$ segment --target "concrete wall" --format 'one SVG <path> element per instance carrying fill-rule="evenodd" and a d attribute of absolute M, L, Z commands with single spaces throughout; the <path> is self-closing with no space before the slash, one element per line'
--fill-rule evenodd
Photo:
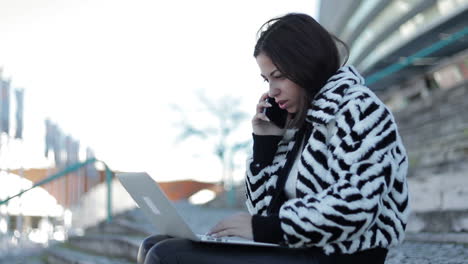
<path fill-rule="evenodd" d="M 461 170 L 467 165 L 468 157 L 468 85 L 462 85 L 446 91 L 440 90 L 428 97 L 412 102 L 405 108 L 396 115 L 399 128 L 409 154 L 411 167 L 410 176 L 417 176 L 431 174 L 438 174 L 455 173 Z"/>
<path fill-rule="evenodd" d="M 407 107 L 398 112 L 394 113 L 404 142 L 408 152 L 410 165 L 408 178 L 410 193 L 410 204 L 413 211 L 412 220 L 408 228 L 412 231 L 468 231 L 468 83 L 448 90 L 437 90 L 428 96 L 410 101 Z"/>

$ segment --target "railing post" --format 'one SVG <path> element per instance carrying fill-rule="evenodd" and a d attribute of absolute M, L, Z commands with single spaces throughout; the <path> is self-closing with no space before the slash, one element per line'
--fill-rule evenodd
<path fill-rule="evenodd" d="M 112 178 L 113 174 L 109 167 L 103 162 L 98 160 L 94 157 L 83 162 L 77 163 L 70 166 L 59 172 L 45 178 L 37 182 L 31 187 L 27 189 L 23 190 L 16 194 L 8 197 L 4 200 L 0 200 L 0 206 L 7 206 L 9 201 L 14 198 L 19 197 L 24 193 L 25 193 L 32 189 L 43 185 L 56 180 L 62 177 L 67 175 L 68 173 L 73 172 L 87 165 L 92 164 L 96 162 L 100 162 L 104 165 L 107 189 L 107 222 L 112 222 Z"/>
<path fill-rule="evenodd" d="M 107 189 L 107 221 L 109 224 L 112 220 L 112 173 L 111 171 L 106 164 L 104 164 L 105 168 L 106 179 Z"/>

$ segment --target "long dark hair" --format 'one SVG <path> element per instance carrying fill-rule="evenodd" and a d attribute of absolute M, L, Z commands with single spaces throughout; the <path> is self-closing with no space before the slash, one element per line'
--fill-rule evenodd
<path fill-rule="evenodd" d="M 345 43 L 332 35 L 314 19 L 309 15 L 298 13 L 290 13 L 283 16 L 271 19 L 262 25 L 258 32 L 258 39 L 254 51 L 254 58 L 262 53 L 269 57 L 277 68 L 284 76 L 297 84 L 306 90 L 307 96 L 304 107 L 298 111 L 289 127 L 299 127 L 303 125 L 307 110 L 311 101 L 317 93 L 325 84 L 328 79 L 337 72 L 341 64 L 340 57 L 336 42 L 341 43 L 348 54 L 348 49 Z M 346 63 L 347 57 L 343 63 Z"/>

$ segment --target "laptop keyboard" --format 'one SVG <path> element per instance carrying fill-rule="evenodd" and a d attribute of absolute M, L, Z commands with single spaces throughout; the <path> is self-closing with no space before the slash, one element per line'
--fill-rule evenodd
<path fill-rule="evenodd" d="M 202 235 L 198 234 L 197 236 L 202 240 L 206 241 L 223 242 L 253 242 L 252 240 L 244 239 L 246 238 L 236 237 L 217 237 L 209 235 Z"/>
<path fill-rule="evenodd" d="M 273 246 L 280 246 L 276 244 L 263 243 L 259 242 L 254 242 L 254 241 L 239 237 L 216 237 L 208 235 L 203 235 L 197 234 L 197 235 L 201 241 L 209 242 L 222 243 L 245 244 L 243 245 L 252 245 Z"/>
<path fill-rule="evenodd" d="M 221 242 L 225 242 L 229 241 L 229 239 L 224 237 L 217 237 L 209 235 L 197 235 L 201 240 L 208 241 Z"/>

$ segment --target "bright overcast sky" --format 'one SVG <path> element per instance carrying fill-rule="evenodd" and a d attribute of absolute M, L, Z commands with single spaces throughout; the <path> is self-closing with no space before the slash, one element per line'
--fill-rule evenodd
<path fill-rule="evenodd" d="M 173 144 L 177 129 L 174 125 L 181 117 L 169 105 L 176 104 L 187 111 L 188 119 L 197 124 L 207 121 L 196 112 L 202 108 L 195 95 L 195 91 L 203 91 L 209 99 L 215 100 L 225 95 L 242 99 L 241 109 L 252 115 L 259 96 L 267 88 L 259 76 L 259 71 L 252 55 L 257 31 L 261 24 L 271 18 L 289 12 L 303 12 L 316 17 L 317 0 L 192 1 L 90 0 L 0 0 L 0 65 L 3 69 L 3 77 L 12 78 L 12 88 L 25 88 L 25 108 L 24 141 L 22 145 L 11 140 L 9 153 L 2 152 L 2 161 L 13 167 L 20 163 L 25 167 L 40 167 L 48 164 L 43 157 L 45 129 L 44 120 L 48 117 L 66 133 L 79 140 L 82 148 L 91 147 L 98 158 L 108 163 L 112 169 L 130 171 L 147 171 L 160 180 L 173 180 L 187 178 L 210 181 L 219 179 L 220 166 L 212 153 L 214 148 L 205 142 L 189 140 L 177 145 Z M 250 124 L 248 119 L 240 130 L 239 141 L 250 138 Z"/>

